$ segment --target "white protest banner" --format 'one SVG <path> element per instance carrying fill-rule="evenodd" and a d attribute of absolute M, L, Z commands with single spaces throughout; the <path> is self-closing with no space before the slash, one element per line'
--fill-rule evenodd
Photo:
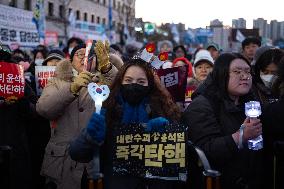
<path fill-rule="evenodd" d="M 37 94 L 39 96 L 41 95 L 42 91 L 47 84 L 49 79 L 53 78 L 55 75 L 55 70 L 56 66 L 35 66 L 35 78 Z"/>
<path fill-rule="evenodd" d="M 39 43 L 39 36 L 36 27 L 35 23 L 32 21 L 33 17 L 33 12 L 11 7 L 10 6 L 0 5 L 0 41 L 4 44 L 11 46 L 15 46 L 16 45 L 26 47 L 34 47 L 38 45 Z"/>

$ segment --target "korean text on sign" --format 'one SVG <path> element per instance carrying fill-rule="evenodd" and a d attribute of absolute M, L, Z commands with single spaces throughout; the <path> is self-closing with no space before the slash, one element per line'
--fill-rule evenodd
<path fill-rule="evenodd" d="M 178 84 L 178 72 L 173 72 L 175 73 L 168 73 L 167 75 L 163 76 L 161 76 L 161 81 L 164 86 L 165 84 L 165 87 L 170 87 Z"/>
<path fill-rule="evenodd" d="M 131 157 L 134 157 L 144 161 L 146 167 L 163 167 L 163 163 L 168 164 L 177 164 L 181 167 L 185 167 L 185 135 L 183 131 L 178 133 L 168 133 L 136 134 L 120 135 L 116 137 L 117 148 L 116 149 L 116 158 L 121 159 L 127 160 Z"/>
<path fill-rule="evenodd" d="M 24 96 L 24 91 L 25 81 L 23 72 L 23 67 L 19 65 L 14 64 L 5 62 L 0 62 L 0 97 L 2 97 L 5 99 L 13 99 L 15 100 Z"/>
<path fill-rule="evenodd" d="M 160 79 L 162 85 L 166 87 L 166 88 L 169 92 L 173 98 L 175 102 L 184 102 L 185 98 L 185 92 L 187 81 L 187 76 L 188 68 L 185 66 L 178 66 L 180 67 L 176 67 L 164 69 L 160 69 L 156 70 L 156 72 Z"/>
<path fill-rule="evenodd" d="M 49 79 L 53 78 L 55 75 L 55 70 L 56 66 L 36 66 L 35 69 L 35 76 L 36 84 L 37 94 L 40 95 L 41 95 L 42 91 L 45 87 L 47 84 Z"/>

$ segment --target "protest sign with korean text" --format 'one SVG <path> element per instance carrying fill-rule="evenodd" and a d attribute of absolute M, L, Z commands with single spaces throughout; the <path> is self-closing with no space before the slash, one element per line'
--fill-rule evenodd
<path fill-rule="evenodd" d="M 160 78 L 162 85 L 164 85 L 172 96 L 176 103 L 177 102 L 184 102 L 185 100 L 185 93 L 187 78 L 188 73 L 187 75 L 188 70 L 186 66 L 179 66 L 181 67 L 177 67 L 165 69 L 161 69 L 157 70 L 157 73 Z"/>
<path fill-rule="evenodd" d="M 36 85 L 37 95 L 40 96 L 42 92 L 42 91 L 47 84 L 49 79 L 53 78 L 55 75 L 55 70 L 56 66 L 35 66 L 35 77 Z"/>
<path fill-rule="evenodd" d="M 113 175 L 125 176 L 129 175 L 138 177 L 168 180 L 174 180 L 187 181 L 186 140 L 187 142 L 187 134 L 186 129 L 183 125 L 169 124 L 164 132 L 157 132 L 151 133 L 145 132 L 145 129 L 142 124 L 131 124 L 119 128 L 115 128 L 113 132 L 113 140 L 114 144 L 113 151 Z"/>
<path fill-rule="evenodd" d="M 24 77 L 24 70 L 22 66 L 17 64 L 10 63 L 4 62 L 0 62 L 0 98 L 4 99 L 6 101 L 15 101 L 18 99 L 22 98 L 24 95 L 25 80 Z"/>
<path fill-rule="evenodd" d="M 39 43 L 39 36 L 35 23 L 32 21 L 33 17 L 33 12 L 8 6 L 2 5 L 0 5 L 0 39 L 1 43 L 11 46 L 15 45 L 27 47 L 34 47 L 38 45 Z"/>

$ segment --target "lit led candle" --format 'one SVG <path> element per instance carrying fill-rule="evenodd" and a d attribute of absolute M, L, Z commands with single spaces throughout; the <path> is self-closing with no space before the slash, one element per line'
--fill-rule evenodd
<path fill-rule="evenodd" d="M 257 101 L 251 101 L 247 103 L 245 103 L 245 112 L 246 116 L 250 117 L 251 118 L 255 118 L 261 115 L 261 107 L 259 102 Z"/>
<path fill-rule="evenodd" d="M 245 112 L 246 116 L 250 118 L 251 119 L 255 119 L 261 115 L 261 109 L 260 102 L 256 101 L 251 101 L 247 103 L 245 103 Z M 252 150 L 258 150 L 263 148 L 263 140 L 262 135 L 260 135 L 254 139 L 248 140 L 248 148 Z"/>

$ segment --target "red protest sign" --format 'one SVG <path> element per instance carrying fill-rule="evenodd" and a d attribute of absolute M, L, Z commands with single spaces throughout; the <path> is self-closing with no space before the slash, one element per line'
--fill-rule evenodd
<path fill-rule="evenodd" d="M 165 69 L 161 69 L 157 70 L 157 73 L 160 78 L 161 82 L 167 89 L 170 93 L 175 101 L 176 102 L 184 102 L 185 100 L 185 93 L 187 78 L 187 71 L 188 71 L 186 66 L 179 66 L 181 67 L 177 67 Z"/>
<path fill-rule="evenodd" d="M 24 89 L 25 83 L 24 74 L 24 70 L 22 66 L 16 64 L 4 62 L 0 62 L 0 97 L 4 98 L 6 102 L 7 101 L 14 101 L 24 96 Z"/>

